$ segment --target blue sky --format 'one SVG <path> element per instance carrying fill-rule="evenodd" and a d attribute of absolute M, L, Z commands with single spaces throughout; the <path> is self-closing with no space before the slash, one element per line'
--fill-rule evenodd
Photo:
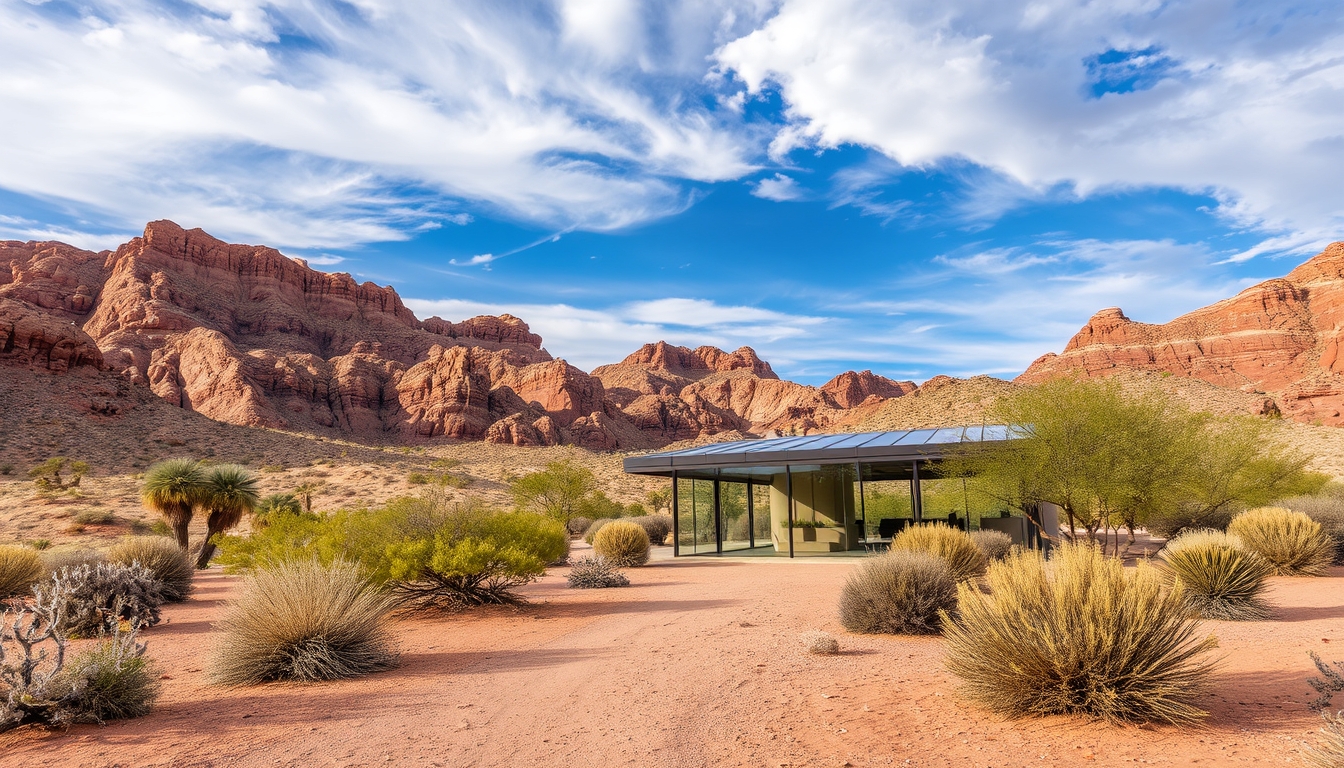
<path fill-rule="evenodd" d="M 920 381 L 938 373 L 1015 375 L 1042 352 L 1057 351 L 1097 308 L 1120 305 L 1134 319 L 1159 323 L 1287 270 L 1344 233 L 1344 11 L 1337 2 L 956 1 L 748 0 L 391 3 L 383 0 L 204 0 L 185 2 L 0 0 L 0 238 L 65 240 L 84 247 L 114 247 L 154 218 L 170 218 L 230 240 L 270 244 L 320 267 L 395 286 L 420 317 L 509 312 L 527 319 L 553 353 L 585 369 L 618 360 L 645 341 L 754 347 L 786 377 L 817 384 L 851 367 Z"/>

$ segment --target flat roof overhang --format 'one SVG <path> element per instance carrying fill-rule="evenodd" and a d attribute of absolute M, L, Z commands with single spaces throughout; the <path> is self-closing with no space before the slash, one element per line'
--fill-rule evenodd
<path fill-rule="evenodd" d="M 680 477 L 711 479 L 717 477 L 729 479 L 771 475 L 787 466 L 793 471 L 817 470 L 822 467 L 859 464 L 875 469 L 873 479 L 896 479 L 907 476 L 913 462 L 940 462 L 949 450 L 967 443 L 999 442 L 1018 438 L 1016 431 L 1001 425 L 858 433 L 826 434 L 729 442 L 626 458 L 622 465 L 625 473 L 671 477 L 674 472 Z"/>

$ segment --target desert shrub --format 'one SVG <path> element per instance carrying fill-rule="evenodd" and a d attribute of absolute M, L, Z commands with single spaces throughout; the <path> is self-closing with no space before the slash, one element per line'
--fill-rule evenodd
<path fill-rule="evenodd" d="M 649 536 L 641 526 L 622 520 L 613 522 L 601 528 L 594 537 L 593 544 L 594 553 L 599 557 L 607 560 L 617 567 L 634 567 L 641 566 L 648 562 L 650 547 Z"/>
<path fill-rule="evenodd" d="M 151 711 L 160 691 L 159 677 L 152 662 L 144 656 L 145 644 L 136 642 L 134 631 L 124 631 L 117 625 L 109 636 L 99 641 L 97 645 L 75 656 L 56 681 L 68 689 L 66 706 L 70 709 L 70 721 L 100 723 L 109 720 L 134 718 L 146 715 Z"/>
<path fill-rule="evenodd" d="M 298 496 L 292 493 L 276 493 L 264 497 L 259 500 L 253 514 L 254 525 L 259 528 L 267 526 L 276 518 L 287 515 L 292 516 L 311 515 L 306 512 L 302 503 Z"/>
<path fill-rule="evenodd" d="M 1001 531 L 982 529 L 970 533 L 971 540 L 983 555 L 986 563 L 1004 558 L 1011 552 L 1013 544 L 1011 536 Z"/>
<path fill-rule="evenodd" d="M 20 604 L 0 614 L 0 732 L 33 722 L 56 727 L 76 722 L 97 722 L 120 717 L 133 717 L 148 713 L 158 693 L 158 679 L 143 656 L 145 645 L 136 641 L 136 630 L 117 627 L 94 648 L 77 656 L 67 665 L 65 660 L 68 641 L 61 618 L 67 605 L 64 586 L 36 596 L 31 603 Z"/>
<path fill-rule="evenodd" d="M 570 588 L 608 588 L 629 586 L 629 579 L 607 560 L 600 558 L 584 558 L 573 563 L 567 579 Z"/>
<path fill-rule="evenodd" d="M 1336 493 L 1313 496 L 1304 496 L 1294 497 L 1275 502 L 1274 506 L 1284 507 L 1305 514 L 1318 523 L 1335 544 L 1333 564 L 1344 564 L 1344 499 Z"/>
<path fill-rule="evenodd" d="M 427 474 L 418 472 L 413 472 L 407 475 L 407 483 L 414 485 L 425 485 L 430 482 L 430 478 Z"/>
<path fill-rule="evenodd" d="M 44 578 L 46 570 L 41 557 L 34 550 L 24 547 L 8 545 L 0 545 L 0 599 L 29 594 L 34 584 Z"/>
<path fill-rule="evenodd" d="M 1339 768 L 1344 765 L 1344 711 L 1333 713 L 1323 713 L 1325 725 L 1321 728 L 1322 738 L 1320 745 L 1308 747 L 1305 752 L 1305 756 L 1310 764 L 1322 768 Z"/>
<path fill-rule="evenodd" d="M 596 478 L 590 470 L 571 460 L 566 459 L 547 464 L 544 470 L 527 474 L 512 481 L 510 489 L 516 504 L 521 508 L 539 512 L 566 524 L 574 516 L 598 517 L 585 508 L 597 488 Z"/>
<path fill-rule="evenodd" d="M 188 553 L 177 546 L 172 540 L 158 536 L 125 537 L 108 552 L 108 561 L 125 565 L 136 563 L 146 568 L 160 584 L 160 592 L 166 602 L 180 602 L 186 600 L 192 591 L 194 570 Z"/>
<path fill-rule="evenodd" d="M 113 512 L 106 510 L 95 510 L 91 509 L 81 511 L 74 516 L 74 522 L 81 525 L 105 525 L 114 523 L 117 519 Z"/>
<path fill-rule="evenodd" d="M 1228 526 L 1228 532 L 1238 537 L 1244 546 L 1267 561 L 1277 575 L 1325 575 L 1334 555 L 1334 543 L 1318 524 L 1302 513 L 1282 508 L 1266 507 L 1246 511 L 1234 518 Z"/>
<path fill-rule="evenodd" d="M 28 471 L 29 476 L 40 491 L 45 492 L 57 492 L 77 488 L 80 484 L 83 475 L 89 471 L 89 465 L 82 461 L 72 461 L 64 457 L 54 457 Z M 68 476 L 63 476 L 62 472 L 69 472 Z"/>
<path fill-rule="evenodd" d="M 826 632 L 813 630 L 801 634 L 800 639 L 804 647 L 809 653 L 821 655 L 833 655 L 839 652 L 839 643 L 833 636 Z"/>
<path fill-rule="evenodd" d="M 567 532 L 572 536 L 578 536 L 584 534 L 593 521 L 586 517 L 578 516 L 570 519 L 566 524 Z"/>
<path fill-rule="evenodd" d="M 646 515 L 628 518 L 628 522 L 641 526 L 645 531 L 651 544 L 662 545 L 672 530 L 672 518 L 668 515 Z"/>
<path fill-rule="evenodd" d="M 1322 660 L 1315 651 L 1308 651 L 1309 656 L 1322 676 L 1309 678 L 1307 682 L 1320 696 L 1308 705 L 1313 709 L 1323 710 L 1330 708 L 1333 702 L 1333 696 L 1337 693 L 1344 692 L 1344 662 L 1335 661 L 1333 667 Z"/>
<path fill-rule="evenodd" d="M 968 534 L 946 525 L 936 524 L 911 526 L 895 536 L 891 544 L 891 550 L 921 551 L 934 555 L 946 561 L 958 580 L 974 578 L 984 573 L 987 559 Z"/>
<path fill-rule="evenodd" d="M 1222 532 L 1210 530 L 1188 530 L 1166 544 L 1160 555 L 1162 561 L 1181 585 L 1192 608 L 1203 618 L 1230 620 L 1258 620 L 1268 618 L 1270 609 L 1261 596 L 1265 579 L 1272 571 L 1271 565 L 1243 547 L 1238 539 Z"/>
<path fill-rule="evenodd" d="M 602 518 L 593 521 L 584 532 L 583 539 L 587 544 L 593 544 L 596 534 L 606 525 L 614 521 L 614 518 Z"/>
<path fill-rule="evenodd" d="M 1065 544 L 1055 550 L 1049 566 L 1038 551 L 1019 552 L 988 566 L 988 594 L 965 582 L 958 587 L 958 614 L 945 625 L 948 669 L 963 681 L 963 693 L 994 711 L 1012 717 L 1059 714 L 1088 716 L 1113 721 L 1188 723 L 1206 715 L 1193 703 L 1207 689 L 1212 663 L 1203 655 L 1217 645 L 1215 637 L 1196 638 L 1199 624 L 1191 615 L 1181 586 L 1167 587 L 1160 572 L 1144 564 L 1129 574 L 1118 559 L 1108 558 L 1091 546 Z"/>
<path fill-rule="evenodd" d="M 60 619 L 62 631 L 74 636 L 95 637 L 110 630 L 123 621 L 135 629 L 156 624 L 160 618 L 159 609 L 164 601 L 159 583 L 148 569 L 140 564 L 99 563 L 65 567 L 52 575 L 50 579 L 35 586 L 34 593 L 50 601 L 61 600 L 65 603 Z"/>
<path fill-rule="evenodd" d="M 78 549 L 66 549 L 42 552 L 41 558 L 48 574 L 58 572 L 64 568 L 86 565 L 94 565 L 106 561 L 105 554 L 97 550 L 85 548 Z"/>
<path fill-rule="evenodd" d="M 1176 508 L 1151 510 L 1145 518 L 1144 527 L 1152 535 L 1161 538 L 1170 539 L 1179 535 L 1182 531 L 1196 529 L 1225 530 L 1237 510 L 1224 507 L 1211 509 L 1186 506 Z"/>
<path fill-rule="evenodd" d="M 392 669 L 399 663 L 394 638 L 388 624 L 393 599 L 367 580 L 357 565 L 337 561 L 327 567 L 313 560 L 284 563 L 255 573 L 242 587 L 237 600 L 230 604 L 218 626 L 221 632 L 208 672 L 212 681 L 227 685 L 247 685 L 280 680 L 308 682 L 352 677 Z"/>
<path fill-rule="evenodd" d="M 34 550 L 40 551 L 48 549 L 51 547 L 52 543 L 50 539 L 42 538 L 38 538 L 25 543 Z"/>
<path fill-rule="evenodd" d="M 942 612 L 956 609 L 957 580 L 947 561 L 926 552 L 906 550 L 892 550 L 886 553 L 864 560 L 848 577 L 842 590 L 840 605 L 840 621 L 845 628 L 853 632 L 873 634 L 930 634 L 939 632 Z"/>

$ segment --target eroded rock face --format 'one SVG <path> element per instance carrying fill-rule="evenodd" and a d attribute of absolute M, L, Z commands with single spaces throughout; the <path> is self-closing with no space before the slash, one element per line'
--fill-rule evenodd
<path fill-rule="evenodd" d="M 1047 354 L 1036 360 L 1017 381 L 1031 383 L 1062 375 L 1104 376 L 1128 370 L 1159 371 L 1202 380 L 1223 387 L 1270 395 L 1275 402 L 1265 403 L 1267 413 L 1279 407 L 1285 415 L 1305 421 L 1317 420 L 1334 425 L 1344 424 L 1344 365 L 1339 352 L 1344 326 L 1344 243 L 1335 243 L 1284 277 L 1256 285 L 1232 297 L 1160 325 L 1132 322 L 1118 307 L 1101 310 L 1072 338 L 1061 354 Z"/>
<path fill-rule="evenodd" d="M 446 438 L 532 445 L 577 444 L 597 449 L 646 448 L 717 433 L 773 428 L 805 431 L 825 427 L 843 410 L 867 400 L 901 396 L 906 386 L 866 372 L 845 374 L 820 389 L 783 381 L 747 346 L 732 352 L 649 343 L 617 365 L 601 367 L 593 376 L 549 355 L 524 321 L 509 315 L 476 317 L 454 323 L 435 317 L 419 322 L 392 288 L 357 282 L 348 274 L 318 272 L 270 247 L 226 243 L 201 231 L 158 220 L 117 250 L 94 253 L 58 243 L 0 241 L 0 361 L 61 372 L 74 368 L 109 369 L 172 404 L 231 424 L 302 430 L 334 430 L 376 440 Z"/>

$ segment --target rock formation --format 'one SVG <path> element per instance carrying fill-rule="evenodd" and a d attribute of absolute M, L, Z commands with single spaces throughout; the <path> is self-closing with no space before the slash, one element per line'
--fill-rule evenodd
<path fill-rule="evenodd" d="M 1046 354 L 1034 362 L 1017 380 L 1028 384 L 1059 375 L 1106 376 L 1130 370 L 1163 372 L 1202 380 L 1218 386 L 1264 396 L 1263 412 L 1279 411 L 1298 420 L 1344 425 L 1344 362 L 1339 351 L 1344 335 L 1344 243 L 1334 243 L 1281 279 L 1270 280 L 1244 290 L 1240 294 L 1159 325 L 1131 321 L 1119 308 L 1102 309 L 1071 339 L 1061 354 Z"/>
<path fill-rule="evenodd" d="M 622 362 L 588 374 L 548 354 L 523 320 L 507 315 L 452 322 L 435 317 L 420 322 L 391 288 L 318 271 L 269 247 L 225 243 L 198 229 L 186 230 L 169 221 L 155 221 L 138 237 L 114 250 L 95 253 L 52 242 L 0 242 L 0 364 L 63 374 L 79 371 L 142 387 L 170 404 L 232 425 L 306 431 L 331 430 L 373 440 L 448 438 L 525 445 L 576 444 L 598 449 L 657 447 L 673 441 L 732 431 L 804 431 L 826 427 L 844 410 L 869 400 L 901 396 L 914 387 L 865 372 L 844 374 L 820 389 L 783 381 L 747 346 L 735 351 L 648 344 Z"/>

